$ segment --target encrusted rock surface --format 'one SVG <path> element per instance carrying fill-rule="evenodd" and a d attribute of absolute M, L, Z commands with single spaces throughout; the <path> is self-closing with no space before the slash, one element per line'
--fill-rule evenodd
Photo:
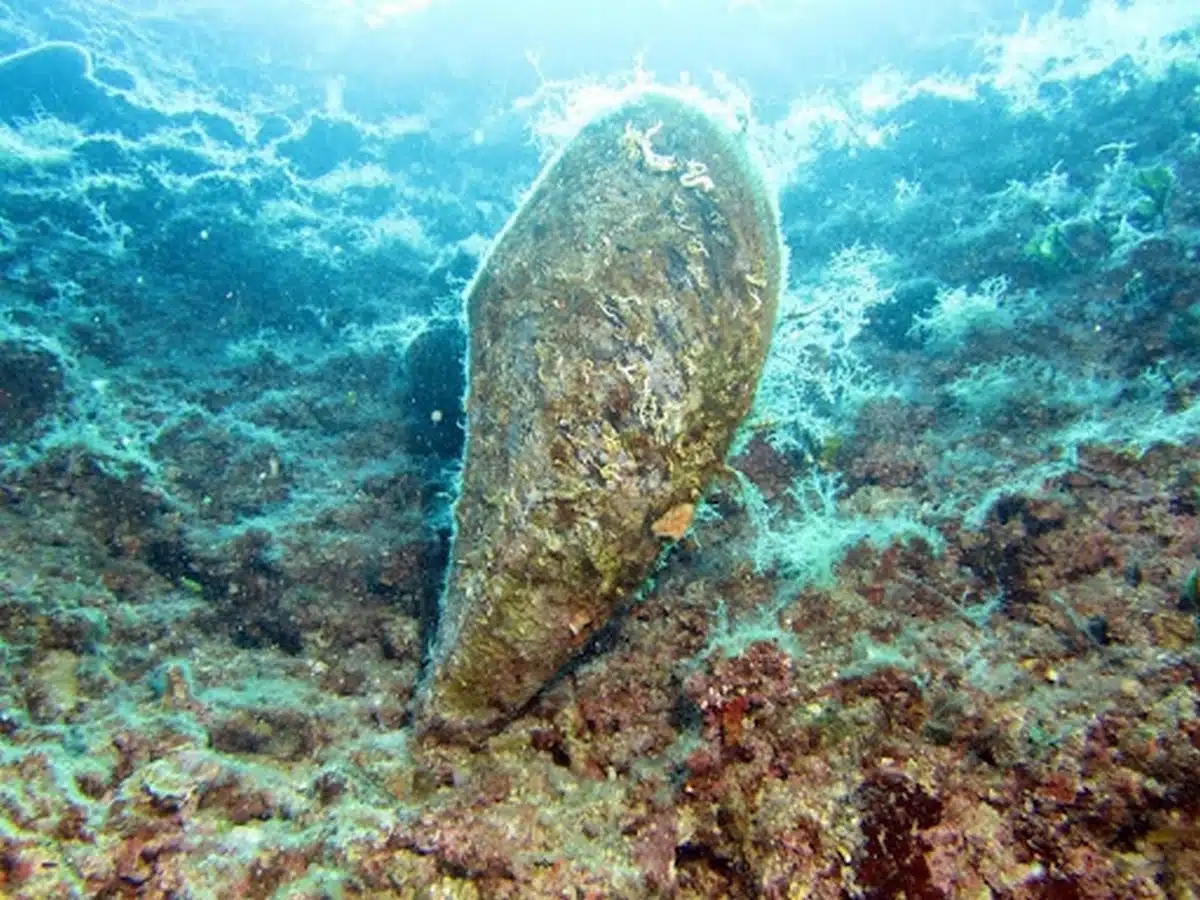
<path fill-rule="evenodd" d="M 466 455 L 449 580 L 419 724 L 447 736 L 483 731 L 517 712 L 637 590 L 666 542 L 683 536 L 705 484 L 719 471 L 738 423 L 749 410 L 770 339 L 781 279 L 782 257 L 775 206 L 739 139 L 698 107 L 663 91 L 641 94 L 592 122 L 552 161 L 485 261 L 467 296 L 469 339 Z"/>

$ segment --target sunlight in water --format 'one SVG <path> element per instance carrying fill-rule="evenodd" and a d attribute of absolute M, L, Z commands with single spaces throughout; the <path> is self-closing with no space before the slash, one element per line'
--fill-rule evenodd
<path fill-rule="evenodd" d="M 398 18 L 422 12 L 433 4 L 434 0 L 385 0 L 385 2 L 359 2 L 359 0 L 343 0 L 341 5 L 352 10 L 362 17 L 362 21 L 370 28 L 379 28 Z"/>

